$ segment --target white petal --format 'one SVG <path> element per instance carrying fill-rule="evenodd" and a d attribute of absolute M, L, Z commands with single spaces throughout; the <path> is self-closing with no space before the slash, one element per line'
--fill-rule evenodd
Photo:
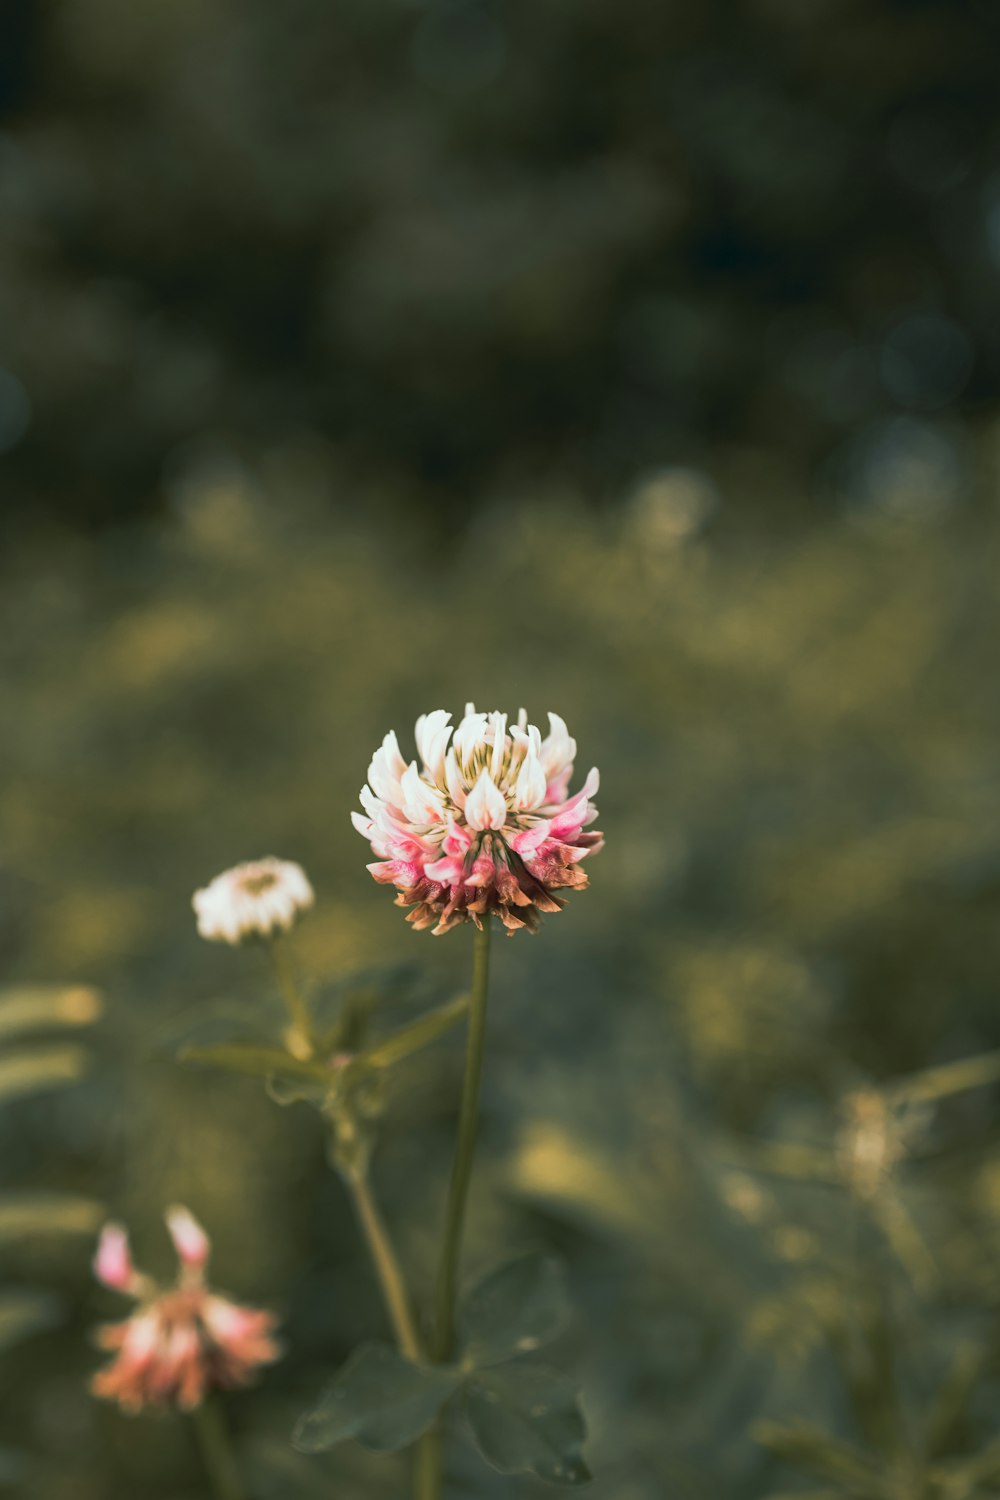
<path fill-rule="evenodd" d="M 468 791 L 468 787 L 459 767 L 456 754 L 453 748 L 446 753 L 444 768 L 444 773 L 448 794 L 456 808 L 461 809 L 465 806 Z"/>
<path fill-rule="evenodd" d="M 567 725 L 561 717 L 550 712 L 548 716 L 550 725 L 550 733 L 541 745 L 541 761 L 547 776 L 550 780 L 573 764 L 577 750 L 576 742 L 569 735 Z"/>
<path fill-rule="evenodd" d="M 465 818 L 468 826 L 476 830 L 502 828 L 507 819 L 507 807 L 506 800 L 493 781 L 488 771 L 484 769 L 468 797 L 465 807 Z"/>
<path fill-rule="evenodd" d="M 490 769 L 493 780 L 499 782 L 502 769 L 507 739 L 506 734 L 506 714 L 495 712 L 490 718 L 493 734 L 493 746 Z"/>
<path fill-rule="evenodd" d="M 534 747 L 530 747 L 519 772 L 515 788 L 515 808 L 520 811 L 528 811 L 541 805 L 544 801 L 547 784 L 547 779 Z"/>
<path fill-rule="evenodd" d="M 460 763 L 467 763 L 474 750 L 486 740 L 487 717 L 486 713 L 478 713 L 473 710 L 467 713 L 455 731 L 452 743 Z"/>
<path fill-rule="evenodd" d="M 417 720 L 415 737 L 417 748 L 424 765 L 433 779 L 437 780 L 440 775 L 451 729 L 451 715 L 447 710 L 439 709 L 422 716 Z"/>
<path fill-rule="evenodd" d="M 418 826 L 441 820 L 443 816 L 443 796 L 436 788 L 429 785 L 420 775 L 415 760 L 407 769 L 401 779 L 401 789 L 403 800 L 403 810 L 409 820 Z"/>
<path fill-rule="evenodd" d="M 397 805 L 399 801 L 399 781 L 406 768 L 406 764 L 400 753 L 396 736 L 394 731 L 390 731 L 372 758 L 368 773 L 368 781 L 378 796 Z"/>

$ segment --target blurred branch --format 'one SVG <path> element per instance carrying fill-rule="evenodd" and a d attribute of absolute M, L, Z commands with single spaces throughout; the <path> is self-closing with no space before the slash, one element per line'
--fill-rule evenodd
<path fill-rule="evenodd" d="M 925 1103 L 1000 1081 L 1000 1049 L 980 1056 L 924 1070 L 885 1086 L 882 1091 L 888 1102 L 893 1104 L 908 1103 Z"/>
<path fill-rule="evenodd" d="M 277 1072 L 317 1083 L 332 1084 L 330 1069 L 320 1062 L 296 1058 L 281 1048 L 250 1044 L 228 1044 L 216 1046 L 186 1046 L 178 1054 L 178 1061 L 214 1067 L 266 1078 Z"/>
<path fill-rule="evenodd" d="M 871 1500 L 893 1500 L 892 1489 L 875 1460 L 851 1445 L 826 1433 L 822 1429 L 806 1423 L 788 1425 L 772 1422 L 758 1423 L 751 1431 L 755 1441 L 782 1460 L 820 1478 L 832 1480 Z"/>

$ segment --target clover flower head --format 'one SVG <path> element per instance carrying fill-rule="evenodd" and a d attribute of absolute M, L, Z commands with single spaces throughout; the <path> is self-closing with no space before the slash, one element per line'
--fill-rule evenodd
<path fill-rule="evenodd" d="M 212 1390 L 241 1387 L 252 1382 L 258 1368 L 280 1358 L 281 1350 L 274 1336 L 276 1317 L 269 1311 L 243 1306 L 210 1289 L 205 1278 L 211 1246 L 207 1235 L 187 1209 L 170 1208 L 165 1218 L 180 1262 L 176 1284 L 164 1289 L 134 1267 L 126 1228 L 111 1222 L 102 1231 L 94 1261 L 94 1274 L 103 1284 L 136 1300 L 136 1310 L 124 1321 L 99 1328 L 97 1338 L 101 1347 L 116 1351 L 112 1362 L 92 1378 L 91 1389 L 97 1397 L 116 1401 L 129 1414 L 145 1409 L 194 1410 Z"/>
<path fill-rule="evenodd" d="M 313 906 L 314 892 L 302 868 L 293 862 L 268 857 L 240 864 L 216 877 L 207 887 L 196 892 L 192 901 L 199 933 L 204 939 L 237 945 L 252 939 L 268 939 L 293 928 L 300 915 Z"/>
<path fill-rule="evenodd" d="M 542 913 L 558 911 L 565 903 L 557 891 L 586 888 L 588 880 L 579 863 L 602 846 L 602 834 L 587 830 L 598 815 L 591 801 L 600 786 L 596 767 L 575 796 L 568 793 L 577 747 L 561 717 L 549 713 L 550 732 L 544 739 L 522 709 L 515 724 L 508 725 L 506 714 L 478 712 L 472 703 L 455 729 L 447 710 L 435 710 L 418 718 L 415 737 L 419 760 L 404 761 L 393 731 L 374 754 L 360 799 L 365 812 L 351 814 L 355 826 L 379 858 L 368 867 L 376 881 L 396 886 L 398 905 L 413 908 L 407 920 L 438 935 L 467 920 L 481 927 L 484 917 L 495 914 L 511 934 L 521 929 L 536 930 Z"/>

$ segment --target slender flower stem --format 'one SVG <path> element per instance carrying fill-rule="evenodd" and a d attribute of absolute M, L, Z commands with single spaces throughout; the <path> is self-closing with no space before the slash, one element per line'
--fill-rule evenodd
<path fill-rule="evenodd" d="M 387 1231 L 371 1191 L 367 1173 L 358 1175 L 344 1173 L 344 1179 L 351 1194 L 379 1281 L 389 1317 L 401 1352 L 409 1359 L 416 1361 L 422 1358 L 422 1348 L 410 1307 L 403 1274 Z"/>
<path fill-rule="evenodd" d="M 452 1354 L 462 1234 L 477 1136 L 479 1097 L 485 1042 L 489 972 L 490 920 L 488 915 L 475 937 L 463 1091 L 460 1108 L 457 1145 L 449 1187 L 443 1244 L 436 1289 L 434 1330 L 431 1351 L 436 1362 L 445 1362 Z M 420 1440 L 414 1457 L 413 1490 L 415 1500 L 440 1500 L 443 1475 L 443 1435 L 440 1422 Z"/>
<path fill-rule="evenodd" d="M 440 1417 L 433 1427 L 420 1438 L 414 1451 L 414 1461 L 412 1475 L 412 1488 L 413 1500 L 440 1500 L 443 1480 L 443 1433 Z"/>
<path fill-rule="evenodd" d="M 267 948 L 278 987 L 289 1013 L 291 1028 L 288 1038 L 289 1050 L 296 1056 L 304 1060 L 312 1056 L 314 1050 L 311 1018 L 295 977 L 287 950 L 279 937 L 268 940 Z"/>
<path fill-rule="evenodd" d="M 447 1361 L 452 1349 L 459 1262 L 465 1213 L 478 1129 L 478 1109 L 485 1040 L 489 973 L 490 919 L 488 915 L 475 935 L 472 982 L 467 1037 L 465 1070 L 458 1128 L 458 1140 L 449 1187 L 444 1239 L 436 1289 L 434 1334 L 432 1352 L 436 1361 Z"/>
<path fill-rule="evenodd" d="M 245 1493 L 236 1460 L 221 1401 L 216 1394 L 206 1398 L 192 1413 L 192 1422 L 204 1466 L 216 1500 L 245 1500 Z"/>

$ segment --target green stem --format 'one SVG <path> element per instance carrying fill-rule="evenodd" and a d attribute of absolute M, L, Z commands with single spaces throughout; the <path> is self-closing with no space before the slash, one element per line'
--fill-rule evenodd
<path fill-rule="evenodd" d="M 443 1433 L 440 1417 L 434 1427 L 420 1438 L 414 1452 L 412 1483 L 413 1500 L 438 1500 L 442 1493 L 443 1473 Z"/>
<path fill-rule="evenodd" d="M 444 1238 L 436 1290 L 434 1335 L 432 1349 L 434 1360 L 441 1362 L 447 1360 L 452 1352 L 459 1261 L 466 1206 L 477 1137 L 479 1097 L 485 1041 L 489 970 L 490 920 L 488 915 L 475 937 L 464 1081 L 459 1117 L 457 1145 L 449 1187 Z"/>
<path fill-rule="evenodd" d="M 345 1174 L 344 1178 L 351 1195 L 373 1262 L 400 1351 L 410 1360 L 419 1361 L 423 1355 L 410 1307 L 402 1271 L 372 1193 L 367 1175 Z"/>
<path fill-rule="evenodd" d="M 308 1059 L 314 1052 L 311 1018 L 295 977 L 288 953 L 280 938 L 275 937 L 268 941 L 267 948 L 278 987 L 289 1013 L 291 1028 L 287 1039 L 290 1052 L 302 1060 Z"/>
<path fill-rule="evenodd" d="M 206 1398 L 191 1414 L 192 1422 L 205 1470 L 210 1482 L 215 1500 L 245 1500 L 245 1494 L 220 1399 L 215 1395 Z"/>
<path fill-rule="evenodd" d="M 449 1187 L 443 1244 L 436 1288 L 434 1329 L 431 1350 L 435 1362 L 446 1362 L 452 1354 L 462 1234 L 477 1137 L 479 1097 L 485 1042 L 489 972 L 490 916 L 475 935 L 465 1069 L 456 1150 Z M 413 1473 L 415 1500 L 439 1500 L 442 1487 L 443 1461 L 443 1435 L 440 1422 L 418 1443 Z"/>

